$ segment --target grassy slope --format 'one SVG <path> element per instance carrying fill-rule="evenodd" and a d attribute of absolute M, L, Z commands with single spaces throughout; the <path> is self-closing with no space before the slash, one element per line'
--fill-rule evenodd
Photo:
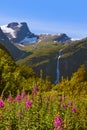
<path fill-rule="evenodd" d="M 29 55 L 25 58 L 18 61 L 17 63 L 26 64 L 30 66 L 33 65 L 35 68 L 36 64 L 35 66 L 32 61 L 33 61 L 33 58 L 34 60 L 37 59 L 36 62 L 38 62 L 38 65 L 42 63 L 40 62 L 44 62 L 49 61 L 50 58 L 52 58 L 56 59 L 58 55 L 58 51 L 66 46 L 67 45 L 62 45 L 59 43 L 53 43 L 45 44 L 42 42 L 34 46 L 31 45 L 31 46 L 23 48 L 25 50 L 28 52 L 30 52 L 30 55 Z"/>
<path fill-rule="evenodd" d="M 83 39 L 83 40 L 73 42 L 72 44 L 67 44 L 55 43 L 51 42 L 53 43 L 47 43 L 41 42 L 35 45 L 23 48 L 25 50 L 28 52 L 30 52 L 30 55 L 29 55 L 25 58 L 18 61 L 16 62 L 19 64 L 25 64 L 29 66 L 34 68 L 37 73 L 38 74 L 41 68 L 43 70 L 44 76 L 45 77 L 46 75 L 50 75 L 51 76 L 51 80 L 53 80 L 53 82 L 56 78 L 56 63 L 58 55 L 58 52 L 61 48 L 62 50 L 62 58 L 61 62 L 62 61 L 61 65 L 60 69 L 61 67 L 61 71 L 62 75 L 61 73 L 62 76 L 64 72 L 65 73 L 64 76 L 71 75 L 71 73 L 76 71 L 78 67 L 82 64 L 87 64 L 87 39 Z M 70 71 L 67 69 L 66 68 L 66 61 L 69 67 L 71 66 Z"/>

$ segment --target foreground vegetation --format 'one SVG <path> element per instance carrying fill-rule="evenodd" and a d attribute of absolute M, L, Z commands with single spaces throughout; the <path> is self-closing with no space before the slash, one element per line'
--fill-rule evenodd
<path fill-rule="evenodd" d="M 15 63 L 12 59 L 6 52 L 1 49 L 0 52 L 0 130 L 86 130 L 87 128 L 87 71 L 84 65 L 79 68 L 77 72 L 72 75 L 71 79 L 63 79 L 63 77 L 59 83 L 55 85 L 51 84 L 51 83 L 48 77 L 44 80 L 42 78 L 43 73 L 41 71 L 40 76 L 38 79 L 32 69 L 25 66 L 20 66 L 15 64 Z"/>
<path fill-rule="evenodd" d="M 8 97 L 9 98 L 3 98 L 1 95 L 0 102 L 0 129 L 3 130 L 86 130 L 87 128 L 87 84 L 87 80 L 86 82 L 82 82 L 82 79 L 80 83 L 73 82 L 77 84 L 74 87 L 76 86 L 76 88 L 73 88 L 71 81 L 67 82 L 67 80 L 63 80 L 59 85 L 57 85 L 51 90 L 47 92 L 42 90 L 44 89 L 43 88 L 44 84 L 41 84 L 41 86 L 33 86 L 33 89 L 31 94 L 26 94 L 24 90 L 20 93 L 19 90 L 17 94 L 14 98 L 10 93 Z M 79 83 L 79 87 L 78 85 Z M 59 86 L 60 84 L 60 88 Z"/>

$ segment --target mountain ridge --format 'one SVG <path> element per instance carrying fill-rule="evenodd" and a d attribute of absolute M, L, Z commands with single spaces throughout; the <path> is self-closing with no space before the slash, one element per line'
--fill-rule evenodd
<path fill-rule="evenodd" d="M 0 41 L 2 45 L 3 43 L 3 45 L 8 51 L 13 58 L 15 60 L 19 59 L 21 56 L 26 55 L 26 52 L 24 52 L 16 47 L 15 45 L 11 43 L 7 36 L 5 35 L 1 29 L 0 27 Z"/>
<path fill-rule="evenodd" d="M 16 23 L 18 22 L 11 22 L 13 23 L 8 23 L 10 24 L 6 25 L 1 26 L 2 31 L 3 31 L 8 38 L 12 43 L 21 43 L 22 44 L 24 39 L 27 38 L 29 39 L 30 37 L 30 39 L 35 37 L 37 42 L 38 36 L 31 32 L 26 22 Z"/>
<path fill-rule="evenodd" d="M 51 34 L 43 34 L 37 35 L 31 32 L 26 22 L 20 22 L 22 23 L 15 22 L 11 22 L 13 23 L 8 23 L 10 24 L 6 25 L 1 26 L 2 31 L 3 31 L 10 41 L 15 44 L 15 43 L 19 44 L 30 43 L 34 43 L 39 42 L 44 40 L 46 42 L 51 42 L 51 41 L 55 42 L 59 42 L 63 43 L 68 42 L 70 43 L 71 42 L 71 38 L 69 37 L 64 33 L 58 34 L 53 34 L 55 35 Z"/>

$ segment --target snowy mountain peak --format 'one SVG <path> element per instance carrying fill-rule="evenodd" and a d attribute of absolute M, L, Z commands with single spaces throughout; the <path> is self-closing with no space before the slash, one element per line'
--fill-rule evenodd
<path fill-rule="evenodd" d="M 71 38 L 67 36 L 67 35 L 63 33 L 57 34 L 44 34 L 36 35 L 30 31 L 30 30 L 26 22 L 16 23 L 18 22 L 13 22 L 11 23 L 7 24 L 9 25 L 5 25 L 1 26 L 1 28 L 4 33 L 8 38 L 11 42 L 12 43 L 22 44 L 27 43 L 34 43 L 44 41 L 45 43 L 49 43 L 53 41 L 54 42 L 66 43 L 69 42 L 67 43 L 71 42 Z"/>
<path fill-rule="evenodd" d="M 15 31 L 11 28 L 7 27 L 7 25 L 2 25 L 4 26 L 1 26 L 2 31 L 6 34 L 9 34 L 9 38 L 8 36 L 9 39 L 14 38 L 16 38 L 15 33 Z"/>
<path fill-rule="evenodd" d="M 12 43 L 22 43 L 23 44 L 25 42 L 31 42 L 31 41 L 34 42 L 36 42 L 38 38 L 39 37 L 35 35 L 31 32 L 30 31 L 26 22 L 16 23 L 18 22 L 13 22 L 11 23 L 7 24 L 9 25 L 5 25 L 1 26 L 2 31 L 3 31 L 8 38 Z M 30 39 L 28 40 L 26 40 L 26 37 L 31 38 L 33 39 L 31 40 Z M 33 41 L 32 40 L 34 39 L 34 41 Z M 36 38 L 36 41 L 35 39 Z"/>
<path fill-rule="evenodd" d="M 6 26 L 9 28 L 13 28 L 19 25 L 17 22 L 13 22 L 11 23 L 10 23 Z"/>

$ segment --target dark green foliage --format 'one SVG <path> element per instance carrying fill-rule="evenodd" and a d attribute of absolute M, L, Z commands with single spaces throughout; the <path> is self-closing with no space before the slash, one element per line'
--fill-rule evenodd
<path fill-rule="evenodd" d="M 78 82 L 79 83 L 87 81 L 87 72 L 85 66 L 86 65 L 82 65 L 77 71 L 77 72 L 73 74 L 71 81 Z"/>
<path fill-rule="evenodd" d="M 18 90 L 22 91 L 23 88 L 28 94 L 28 92 L 31 93 L 33 88 L 31 87 L 36 84 L 37 85 L 39 90 L 40 90 L 42 86 L 42 90 L 40 91 L 49 91 L 51 88 L 51 83 L 49 78 L 45 78 L 47 79 L 45 80 L 42 79 L 43 75 L 42 77 L 43 74 L 40 75 L 40 79 L 38 76 L 37 78 L 33 70 L 33 69 L 27 66 L 21 65 L 23 66 L 17 65 L 16 64 L 13 60 L 4 50 L 0 49 L 0 95 L 8 96 L 10 92 L 11 92 L 14 97 L 16 95 Z"/>
<path fill-rule="evenodd" d="M 73 96 L 80 95 L 84 95 L 85 94 L 86 96 L 87 92 L 87 71 L 84 65 L 83 65 L 76 71 L 78 72 L 75 72 L 72 76 L 70 80 L 62 78 L 62 81 L 57 85 L 56 85 L 55 89 L 58 89 L 59 93 L 63 93 L 62 92 L 66 95 L 72 95 L 73 93 Z"/>
<path fill-rule="evenodd" d="M 28 67 L 24 66 L 17 66 L 13 60 L 4 50 L 0 49 L 0 94 L 3 94 L 8 95 L 10 91 L 11 91 L 14 96 L 19 88 L 19 90 L 23 89 L 23 87 L 27 88 L 25 87 L 28 86 L 28 81 L 26 81 L 35 77 L 35 75 L 32 69 Z M 23 86 L 24 84 L 25 82 L 25 86 Z"/>
<path fill-rule="evenodd" d="M 30 77 L 34 77 L 35 75 L 35 74 L 32 68 L 30 68 L 27 66 L 20 66 L 19 65 L 20 71 L 21 76 L 22 76 L 26 79 L 28 79 Z"/>

